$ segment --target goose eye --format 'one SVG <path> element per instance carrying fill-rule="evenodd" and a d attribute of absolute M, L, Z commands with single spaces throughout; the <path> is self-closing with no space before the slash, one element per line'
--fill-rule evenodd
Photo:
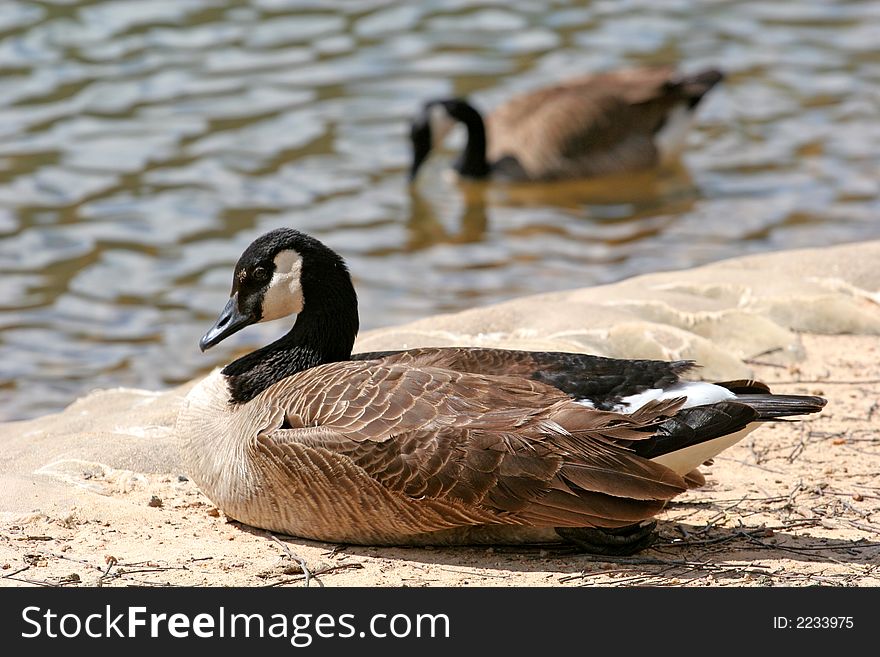
<path fill-rule="evenodd" d="M 268 277 L 268 271 L 263 266 L 258 266 L 253 270 L 252 275 L 254 279 L 261 282 L 266 280 Z"/>

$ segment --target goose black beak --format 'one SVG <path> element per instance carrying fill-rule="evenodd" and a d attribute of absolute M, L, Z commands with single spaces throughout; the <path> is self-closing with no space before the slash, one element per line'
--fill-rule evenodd
<path fill-rule="evenodd" d="M 199 346 L 202 352 L 214 346 L 226 338 L 256 321 L 252 316 L 241 313 L 238 307 L 238 303 L 237 294 L 234 294 L 229 300 L 215 323 L 199 341 Z"/>

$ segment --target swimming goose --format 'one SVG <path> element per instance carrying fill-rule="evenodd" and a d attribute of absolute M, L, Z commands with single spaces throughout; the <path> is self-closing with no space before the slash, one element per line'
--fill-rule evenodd
<path fill-rule="evenodd" d="M 453 167 L 460 177 L 476 179 L 492 178 L 513 181 L 542 181 L 580 178 L 643 170 L 675 160 L 682 150 L 687 132 L 693 122 L 696 108 L 705 94 L 723 78 L 722 73 L 713 69 L 687 75 L 676 73 L 672 68 L 658 67 L 618 70 L 579 77 L 514 97 L 491 113 L 485 123 L 479 111 L 462 98 L 434 100 L 425 104 L 421 113 L 411 126 L 413 158 L 409 177 L 413 180 L 433 148 L 438 146 L 457 122 L 467 127 L 467 143 Z"/>
<path fill-rule="evenodd" d="M 714 384 L 682 380 L 694 363 L 614 359 L 576 353 L 529 352 L 488 348 L 428 348 L 350 355 L 359 324 L 355 289 L 343 258 L 319 241 L 293 229 L 281 228 L 262 235 L 246 248 L 234 268 L 231 296 L 217 321 L 199 341 L 204 351 L 249 325 L 297 313 L 292 329 L 278 340 L 213 371 L 190 390 L 176 422 L 187 473 L 213 503 L 233 519 L 265 530 L 329 542 L 396 545 L 557 542 L 564 538 L 594 552 L 632 553 L 650 543 L 655 534 L 650 521 L 672 497 L 704 482 L 696 467 L 736 442 L 762 421 L 817 412 L 826 404 L 821 397 L 771 394 L 765 385 L 751 380 Z"/>

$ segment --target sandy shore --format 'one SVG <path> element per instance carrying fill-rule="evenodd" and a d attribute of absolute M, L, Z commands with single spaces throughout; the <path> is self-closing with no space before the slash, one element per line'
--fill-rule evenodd
<path fill-rule="evenodd" d="M 315 585 L 318 579 L 324 586 L 753 586 L 786 585 L 880 586 L 880 381 L 880 272 L 874 272 L 880 243 L 755 257 L 686 272 L 659 275 L 592 290 L 561 293 L 368 334 L 359 343 L 360 347 L 443 340 L 540 348 L 559 344 L 617 355 L 641 356 L 649 353 L 706 360 L 709 374 L 753 374 L 780 392 L 823 394 L 829 401 L 825 411 L 804 421 L 764 425 L 705 469 L 707 485 L 677 498 L 659 518 L 660 542 L 636 557 L 611 560 L 582 554 L 566 547 L 425 549 L 340 546 L 274 535 L 230 521 L 203 496 L 177 465 L 172 427 L 177 404 L 185 390 L 99 392 L 77 402 L 59 415 L 0 426 L 0 481 L 5 492 L 0 507 L 0 586 L 109 586 L 146 585 L 246 586 Z M 697 281 L 705 293 L 699 305 L 682 296 L 678 305 L 650 289 L 680 292 Z M 540 304 L 560 308 L 559 317 L 540 312 L 544 328 L 524 327 L 520 317 Z M 630 314 L 631 333 L 621 334 L 623 308 Z M 571 309 L 588 299 L 590 319 Z M 701 330 L 698 318 L 714 313 L 710 330 Z M 751 336 L 744 325 L 763 330 Z M 763 296 L 755 290 L 774 288 Z"/>

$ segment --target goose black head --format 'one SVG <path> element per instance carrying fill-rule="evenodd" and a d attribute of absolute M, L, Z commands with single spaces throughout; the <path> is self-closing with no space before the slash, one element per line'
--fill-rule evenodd
<path fill-rule="evenodd" d="M 200 340 L 199 345 L 203 352 L 249 325 L 296 314 L 301 317 L 306 311 L 306 300 L 313 315 L 322 315 L 322 310 L 343 308 L 346 314 L 354 314 L 355 333 L 357 329 L 357 300 L 347 267 L 341 257 L 315 238 L 293 229 L 280 228 L 262 235 L 251 243 L 241 255 L 235 267 L 230 298 L 216 322 Z"/>
<path fill-rule="evenodd" d="M 426 102 L 418 117 L 411 124 L 410 136 L 413 152 L 413 160 L 410 172 L 410 181 L 414 180 L 419 169 L 433 149 L 441 146 L 444 140 L 456 123 L 464 120 L 468 114 L 466 108 L 470 107 L 464 99 L 453 98 Z"/>
<path fill-rule="evenodd" d="M 464 149 L 454 167 L 457 172 L 466 178 L 485 178 L 489 173 L 490 167 L 486 159 L 486 134 L 483 119 L 478 110 L 462 98 L 429 101 L 424 106 L 422 112 L 412 124 L 410 136 L 413 150 L 413 159 L 410 172 L 410 181 L 414 180 L 421 166 L 427 158 L 433 148 L 438 148 L 457 122 L 463 124 L 467 130 L 467 142 Z"/>

